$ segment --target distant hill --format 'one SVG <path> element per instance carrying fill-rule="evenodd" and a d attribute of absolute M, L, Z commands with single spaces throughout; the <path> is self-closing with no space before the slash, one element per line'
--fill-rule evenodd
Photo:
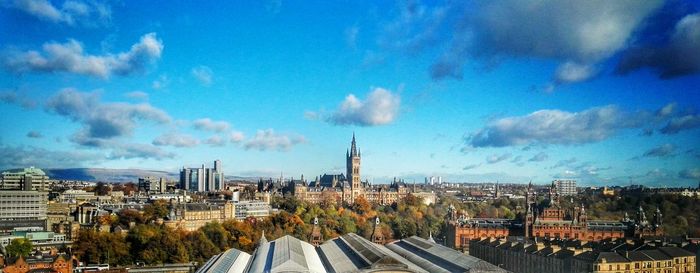
<path fill-rule="evenodd" d="M 179 180 L 179 173 L 152 170 L 130 169 L 118 169 L 96 168 L 71 168 L 67 169 L 44 169 L 45 173 L 52 179 L 67 180 L 97 181 L 126 183 L 127 182 L 137 182 L 138 178 L 147 176 L 162 177 L 166 178 L 169 180 Z M 226 180 L 253 181 L 258 181 L 257 177 L 226 176 Z"/>
<path fill-rule="evenodd" d="M 145 170 L 135 169 L 117 169 L 95 168 L 73 168 L 69 169 L 50 169 L 44 170 L 51 179 L 68 180 L 98 181 L 111 182 L 136 182 L 139 177 L 151 176 L 158 177 L 164 177 L 170 180 L 178 179 L 179 174 L 162 171 Z"/>

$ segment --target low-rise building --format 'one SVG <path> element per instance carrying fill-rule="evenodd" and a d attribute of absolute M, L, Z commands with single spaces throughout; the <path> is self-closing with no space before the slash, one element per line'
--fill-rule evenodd
<path fill-rule="evenodd" d="M 53 232 L 47 232 L 43 231 L 39 232 L 13 231 L 11 235 L 0 236 L 0 249 L 4 251 L 5 248 L 12 240 L 17 239 L 24 238 L 32 242 L 34 252 L 39 251 L 43 252 L 47 252 L 52 249 L 56 249 L 72 244 L 72 241 L 68 240 L 66 235 Z"/>
<path fill-rule="evenodd" d="M 270 204 L 262 201 L 242 201 L 238 202 L 234 202 L 235 208 L 236 219 L 241 220 L 245 219 L 249 217 L 257 218 L 261 218 L 269 216 L 272 208 L 271 208 Z"/>
<path fill-rule="evenodd" d="M 9 258 L 4 261 L 5 267 L 1 270 L 5 273 L 24 273 L 35 272 L 58 273 L 73 273 L 73 259 L 66 255 L 40 255 L 38 256 L 33 256 Z"/>

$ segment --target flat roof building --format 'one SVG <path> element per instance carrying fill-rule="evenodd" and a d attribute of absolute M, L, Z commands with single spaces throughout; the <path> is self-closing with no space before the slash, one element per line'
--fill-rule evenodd
<path fill-rule="evenodd" d="M 39 191 L 2 190 L 0 190 L 0 233 L 7 233 L 16 228 L 37 228 L 46 229 L 47 212 L 48 202 L 48 193 Z"/>
<path fill-rule="evenodd" d="M 45 172 L 38 168 L 30 167 L 30 168 L 7 170 L 9 171 L 2 172 L 0 179 L 0 190 L 26 190 L 49 191 L 50 184 L 49 179 Z"/>

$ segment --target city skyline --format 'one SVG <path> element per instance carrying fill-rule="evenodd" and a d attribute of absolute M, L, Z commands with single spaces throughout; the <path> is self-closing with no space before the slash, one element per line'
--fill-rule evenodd
<path fill-rule="evenodd" d="M 698 186 L 700 169 L 700 4 L 691 1 L 487 2 L 426 4 L 419 2 L 383 3 L 325 3 L 321 5 L 297 5 L 279 0 L 255 3 L 116 3 L 96 1 L 21 0 L 0 2 L 0 41 L 0 109 L 6 129 L 0 136 L 0 169 L 35 166 L 41 168 L 133 168 L 174 172 L 218 159 L 223 161 L 223 172 L 232 176 L 295 177 L 346 172 L 343 157 L 354 132 L 362 152 L 362 180 L 385 184 L 394 176 L 421 183 L 424 177 L 439 176 L 449 182 L 546 182 L 556 179 L 575 179 L 582 185 Z"/>

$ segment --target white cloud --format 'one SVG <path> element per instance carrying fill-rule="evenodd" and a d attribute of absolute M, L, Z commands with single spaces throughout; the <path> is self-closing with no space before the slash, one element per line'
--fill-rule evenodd
<path fill-rule="evenodd" d="M 673 156 L 675 155 L 676 147 L 672 144 L 663 144 L 663 145 L 653 148 L 649 150 L 644 153 L 644 156 L 649 157 L 668 157 Z"/>
<path fill-rule="evenodd" d="M 149 97 L 148 93 L 147 93 L 140 91 L 134 91 L 123 94 L 128 98 L 129 98 L 137 100 L 142 100 L 147 101 Z"/>
<path fill-rule="evenodd" d="M 167 133 L 161 135 L 154 139 L 152 143 L 153 145 L 162 146 L 187 147 L 193 147 L 198 145 L 199 141 L 190 135 L 171 132 Z"/>
<path fill-rule="evenodd" d="M 534 1 L 506 0 L 502 1 L 449 1 L 442 6 L 432 7 L 414 1 L 398 5 L 399 13 L 393 21 L 386 26 L 378 43 L 390 49 L 398 49 L 413 55 L 429 47 L 437 48 L 439 55 L 430 68 L 430 75 L 437 80 L 450 77 L 461 79 L 465 65 L 470 61 L 478 61 L 480 66 L 492 68 L 508 58 L 547 59 L 557 62 L 560 66 L 553 78 L 553 86 L 586 80 L 596 75 L 595 66 L 628 47 L 638 29 L 644 25 L 645 19 L 662 6 L 662 0 L 638 1 L 632 0 L 610 1 L 603 0 L 575 1 L 542 0 Z"/>
<path fill-rule="evenodd" d="M 347 96 L 340 106 L 327 120 L 336 125 L 349 125 L 372 126 L 385 125 L 394 121 L 398 115 L 400 104 L 400 98 L 398 94 L 393 94 L 388 90 L 381 88 L 376 88 L 368 94 L 367 98 L 363 101 L 351 94 Z"/>
<path fill-rule="evenodd" d="M 32 131 L 28 132 L 26 136 L 30 138 L 42 138 L 43 136 L 40 132 L 36 131 Z"/>
<path fill-rule="evenodd" d="M 679 173 L 679 177 L 681 178 L 688 179 L 699 180 L 700 178 L 700 168 L 689 168 L 687 169 L 681 170 Z"/>
<path fill-rule="evenodd" d="M 258 130 L 255 136 L 250 139 L 246 141 L 244 145 L 245 149 L 253 149 L 263 151 L 269 150 L 286 151 L 290 150 L 294 146 L 298 144 L 305 143 L 306 139 L 300 135 L 291 135 L 277 133 L 272 129 L 268 129 L 264 130 Z"/>
<path fill-rule="evenodd" d="M 527 161 L 534 162 L 539 162 L 547 160 L 549 157 L 546 153 L 542 152 L 539 153 L 535 155 Z"/>
<path fill-rule="evenodd" d="M 481 166 L 481 164 L 469 164 L 471 165 L 467 165 L 463 167 L 463 170 L 469 170 L 477 168 Z"/>
<path fill-rule="evenodd" d="M 583 65 L 573 62 L 565 62 L 556 69 L 555 76 L 555 84 L 563 84 L 583 81 L 592 77 L 596 72 L 592 65 Z"/>
<path fill-rule="evenodd" d="M 213 147 L 220 147 L 226 145 L 226 143 L 229 141 L 223 137 L 219 135 L 213 135 L 203 142 Z"/>
<path fill-rule="evenodd" d="M 486 158 L 486 162 L 489 164 L 494 164 L 508 159 L 511 158 L 512 155 L 509 153 L 504 153 L 506 154 L 498 155 L 493 155 L 489 156 Z"/>
<path fill-rule="evenodd" d="M 353 49 L 357 48 L 357 39 L 359 32 L 359 28 L 356 26 L 352 26 L 354 27 L 350 27 L 345 30 L 345 38 L 347 46 Z"/>
<path fill-rule="evenodd" d="M 165 74 L 161 74 L 157 79 L 152 82 L 152 88 L 156 90 L 164 89 L 165 88 L 169 85 L 170 81 L 167 75 Z"/>
<path fill-rule="evenodd" d="M 230 142 L 235 143 L 239 143 L 243 141 L 245 139 L 245 135 L 242 132 L 236 131 L 229 133 L 229 138 Z"/>
<path fill-rule="evenodd" d="M 617 72 L 621 74 L 626 74 L 645 67 L 651 67 L 658 73 L 660 78 L 667 79 L 693 74 L 700 72 L 700 35 L 700 13 L 688 14 L 676 24 L 668 43 L 662 46 L 645 46 L 633 48 L 624 54 L 617 68 Z"/>
<path fill-rule="evenodd" d="M 64 151 L 48 150 L 31 146 L 9 146 L 0 144 L 0 169 L 18 168 L 19 167 L 23 168 L 27 166 L 36 166 L 40 168 L 73 168 L 92 163 L 97 163 L 104 160 L 105 156 L 98 153 L 92 153 L 81 151 Z"/>
<path fill-rule="evenodd" d="M 196 67 L 191 70 L 192 76 L 196 79 L 204 86 L 209 86 L 212 84 L 213 78 L 213 73 L 211 69 L 209 67 L 205 66 L 199 66 L 197 67 Z"/>
<path fill-rule="evenodd" d="M 36 101 L 23 94 L 21 94 L 15 91 L 2 91 L 0 94 L 0 102 L 11 104 L 15 104 L 20 106 L 26 109 L 31 109 L 36 107 L 37 103 Z"/>
<path fill-rule="evenodd" d="M 64 72 L 107 78 L 112 75 L 124 76 L 143 71 L 147 65 L 160 58 L 163 47 L 162 41 L 157 38 L 155 33 L 149 33 L 141 37 L 138 43 L 133 45 L 129 51 L 116 54 L 96 55 L 85 54 L 82 44 L 76 40 L 70 39 L 65 43 L 50 42 L 43 45 L 41 52 L 32 50 L 24 52 L 12 50 L 4 52 L 2 59 L 2 63 L 6 69 L 15 73 L 32 72 L 45 72 L 49 73 Z"/>
<path fill-rule="evenodd" d="M 158 160 L 175 158 L 175 154 L 161 149 L 155 146 L 147 144 L 133 143 L 125 143 L 113 141 L 107 141 L 110 142 L 109 146 L 112 150 L 107 157 L 110 159 L 130 159 L 134 158 L 153 159 Z"/>
<path fill-rule="evenodd" d="M 663 128 L 659 129 L 662 134 L 676 134 L 684 130 L 689 130 L 694 129 L 700 127 L 700 115 L 696 114 L 687 114 L 689 115 L 684 115 L 671 118 L 667 124 Z"/>
<path fill-rule="evenodd" d="M 591 108 L 580 112 L 569 112 L 558 110 L 540 110 L 524 116 L 502 118 L 492 122 L 467 138 L 468 144 L 473 147 L 493 147 L 514 146 L 534 144 L 580 144 L 596 142 L 604 140 L 626 128 L 635 128 L 643 125 L 647 120 L 649 115 L 642 112 L 638 113 L 626 113 L 613 106 L 608 106 Z"/>
<path fill-rule="evenodd" d="M 49 0 L 6 0 L 0 2 L 0 6 L 16 9 L 38 18 L 41 20 L 57 23 L 64 23 L 69 25 L 73 25 L 79 22 L 85 25 L 91 25 L 97 22 L 104 23 L 110 20 L 111 16 L 111 7 L 99 1 L 86 1 L 70 0 L 64 1 L 62 7 L 54 6 Z"/>
<path fill-rule="evenodd" d="M 319 113 L 314 111 L 308 111 L 308 110 L 304 112 L 304 118 L 308 120 L 315 120 L 319 119 Z"/>
<path fill-rule="evenodd" d="M 224 121 L 215 121 L 209 118 L 203 118 L 201 119 L 195 120 L 193 124 L 194 128 L 200 130 L 218 132 L 224 132 L 229 130 L 231 126 L 228 122 Z"/>
<path fill-rule="evenodd" d="M 131 135 L 139 120 L 151 121 L 162 124 L 171 122 L 171 118 L 167 113 L 146 103 L 135 104 L 123 103 L 106 103 L 100 102 L 100 94 L 96 92 L 81 92 L 74 89 L 63 89 L 54 96 L 50 98 L 46 104 L 46 111 L 64 116 L 82 124 L 83 128 L 78 132 L 81 138 L 94 138 L 103 139 Z"/>

